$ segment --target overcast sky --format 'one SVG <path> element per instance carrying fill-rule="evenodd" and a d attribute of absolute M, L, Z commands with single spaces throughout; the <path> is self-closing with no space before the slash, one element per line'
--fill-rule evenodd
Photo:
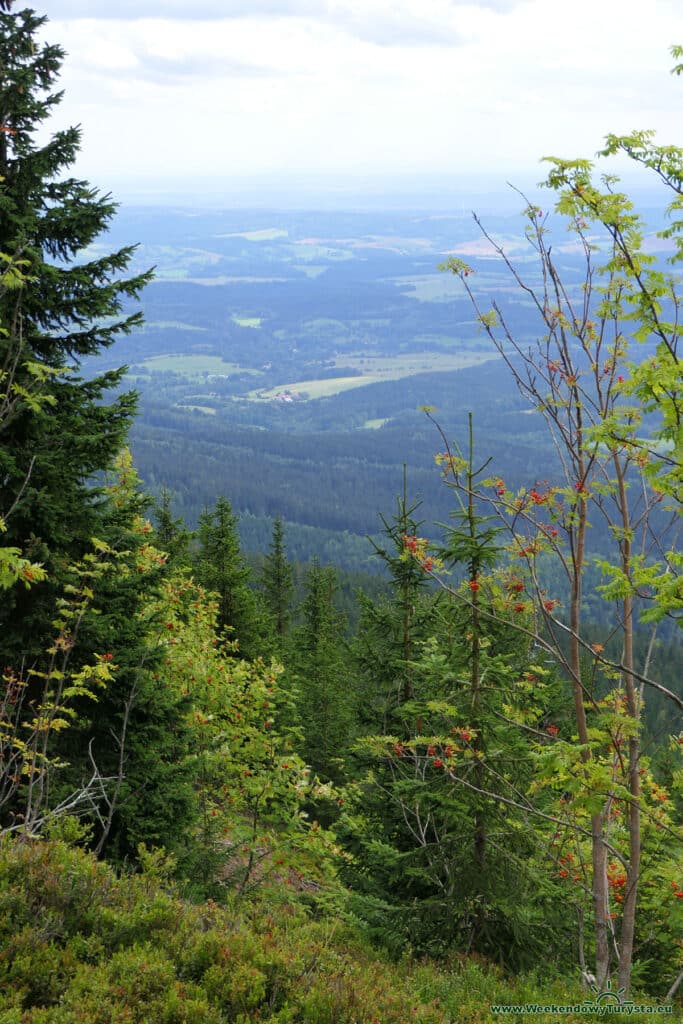
<path fill-rule="evenodd" d="M 543 155 L 593 156 L 605 134 L 652 126 L 665 142 L 680 143 L 682 81 L 670 75 L 670 45 L 683 41 L 681 0 L 335 0 L 48 0 L 31 5 L 50 16 L 44 37 L 63 46 L 68 55 L 61 83 L 66 93 L 57 122 L 82 124 L 84 143 L 78 171 L 100 185 L 134 179 L 195 185 L 202 179 L 292 179 L 321 176 L 334 185 L 344 180 L 439 176 L 485 176 L 493 181 L 526 176 L 539 180 Z"/>

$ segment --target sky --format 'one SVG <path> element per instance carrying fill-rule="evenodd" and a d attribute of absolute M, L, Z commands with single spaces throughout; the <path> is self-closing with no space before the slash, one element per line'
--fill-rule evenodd
<path fill-rule="evenodd" d="M 66 95 L 53 125 L 81 124 L 84 142 L 77 170 L 91 181 L 131 189 L 210 194 L 214 189 L 274 187 L 385 190 L 398 192 L 431 182 L 466 182 L 483 190 L 512 180 L 524 186 L 543 177 L 542 156 L 593 157 L 607 133 L 654 127 L 662 142 L 679 143 L 683 81 L 671 75 L 670 45 L 683 41 L 681 0 L 412 0 L 47 0 L 31 4 L 50 19 L 43 36 L 68 52 L 61 83 Z"/>

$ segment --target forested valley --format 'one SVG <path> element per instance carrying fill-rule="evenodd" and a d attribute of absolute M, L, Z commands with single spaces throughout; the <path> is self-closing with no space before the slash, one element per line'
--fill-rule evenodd
<path fill-rule="evenodd" d="M 581 1020 L 600 1011 L 677 1018 L 683 993 L 681 451 L 683 446 L 678 269 L 683 251 L 683 148 L 658 145 L 648 132 L 607 137 L 603 157 L 625 156 L 653 173 L 653 205 L 639 213 L 619 185 L 582 160 L 550 161 L 541 205 L 520 195 L 518 217 L 409 214 L 118 209 L 109 195 L 69 174 L 81 144 L 79 128 L 49 131 L 65 53 L 43 39 L 45 17 L 0 3 L 0 783 L 0 1024 L 249 1024 L 365 1024 Z"/>

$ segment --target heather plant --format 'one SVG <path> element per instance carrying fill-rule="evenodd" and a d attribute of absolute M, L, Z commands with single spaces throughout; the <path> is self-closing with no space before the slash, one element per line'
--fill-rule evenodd
<path fill-rule="evenodd" d="M 524 974 L 512 980 L 482 959 L 453 957 L 441 966 L 407 957 L 395 965 L 369 948 L 347 924 L 312 920 L 295 905 L 280 906 L 276 913 L 254 913 L 210 902 L 195 906 L 179 898 L 167 877 L 173 866 L 157 854 L 141 853 L 144 870 L 118 878 L 108 866 L 59 839 L 24 844 L 6 840 L 0 843 L 0 1021 L 4 1024 L 98 1024 L 102 1022 L 234 1024 L 405 1024 L 407 1019 L 422 1024 L 450 1024 L 453 1020 L 492 1024 L 498 1018 L 490 1008 L 497 1004 L 581 1002 L 580 988 Z M 557 1016 L 539 1011 L 539 1024 L 551 1024 Z M 563 1018 L 575 1024 L 584 1017 L 571 1013 Z"/>

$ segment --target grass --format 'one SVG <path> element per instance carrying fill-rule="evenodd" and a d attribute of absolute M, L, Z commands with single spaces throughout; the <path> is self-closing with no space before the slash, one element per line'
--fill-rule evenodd
<path fill-rule="evenodd" d="M 293 243 L 292 248 L 296 261 L 315 263 L 322 261 L 347 261 L 356 258 L 353 252 L 346 249 L 332 247 L 323 244 L 319 244 L 314 241 Z"/>
<path fill-rule="evenodd" d="M 249 317 L 234 315 L 230 318 L 235 324 L 241 327 L 257 329 L 261 327 L 262 321 L 262 317 Z"/>
<path fill-rule="evenodd" d="M 251 400 L 273 400 L 283 391 L 287 390 L 310 400 L 334 395 L 358 387 L 430 372 L 447 372 L 481 364 L 497 357 L 486 352 L 434 353 L 424 353 L 393 356 L 343 356 L 334 364 L 360 370 L 361 376 L 342 376 L 334 378 L 302 380 L 280 384 L 267 390 L 253 389 L 246 397 Z"/>
<path fill-rule="evenodd" d="M 276 902 L 258 901 L 247 907 L 226 891 L 225 905 L 212 901 L 196 905 L 182 899 L 168 878 L 173 863 L 159 852 L 145 854 L 146 868 L 136 874 L 119 876 L 91 855 L 54 840 L 24 843 L 6 838 L 0 845 L 0 917 L 3 954 L 0 976 L 0 1021 L 5 1024 L 84 1024 L 122 1023 L 197 1024 L 407 1024 L 493 1024 L 518 1018 L 544 1024 L 582 1024 L 595 1015 L 582 1012 L 493 1014 L 493 1005 L 581 1005 L 585 997 L 576 978 L 558 979 L 540 966 L 537 974 L 506 976 L 494 964 L 456 954 L 441 963 L 405 958 L 397 964 L 371 948 L 351 924 L 330 916 L 315 921 L 284 891 Z M 652 1013 L 627 1015 L 636 1022 L 659 1017 L 656 1000 L 641 1000 L 652 1007 Z M 674 1006 L 665 1020 L 681 1019 Z"/>
<path fill-rule="evenodd" d="M 288 277 L 278 276 L 231 275 L 231 276 L 222 275 L 213 277 L 200 276 L 186 277 L 185 279 L 186 283 L 201 285 L 207 287 L 216 287 L 228 284 L 252 284 L 285 283 L 290 280 Z"/>
<path fill-rule="evenodd" d="M 246 397 L 251 400 L 274 400 L 282 391 L 288 391 L 301 397 L 311 400 L 324 397 L 328 397 L 361 386 L 379 382 L 382 377 L 343 377 L 328 379 L 314 379 L 280 385 L 264 391 L 258 390 L 251 391 Z"/>
<path fill-rule="evenodd" d="M 191 404 L 178 403 L 177 408 L 189 411 L 196 411 L 210 415 L 216 415 L 216 409 L 213 407 Z"/>
<path fill-rule="evenodd" d="M 174 329 L 182 330 L 190 332 L 206 332 L 209 328 L 177 321 L 146 321 L 142 328 L 142 331 Z"/>
<path fill-rule="evenodd" d="M 280 238 L 288 238 L 288 231 L 276 228 L 269 229 L 260 229 L 251 231 L 239 232 L 235 232 L 214 236 L 220 238 L 242 238 L 248 241 L 258 242 L 265 241 L 271 241 Z"/>
<path fill-rule="evenodd" d="M 326 272 L 328 268 L 326 266 L 310 265 L 304 265 L 294 264 L 291 269 L 304 273 L 307 278 L 314 279 Z"/>
<path fill-rule="evenodd" d="M 346 367 L 361 371 L 365 375 L 376 376 L 381 379 L 392 380 L 421 373 L 434 372 L 446 372 L 463 369 L 497 357 L 488 350 L 483 349 L 474 352 L 470 351 L 449 352 L 425 351 L 383 356 L 348 355 L 339 356 L 334 365 Z"/>
<path fill-rule="evenodd" d="M 441 273 L 428 275 L 397 277 L 391 279 L 396 285 L 410 297 L 422 302 L 444 302 L 463 297 L 465 293 L 464 285 L 454 276 Z"/>
<path fill-rule="evenodd" d="M 189 269 L 176 267 L 172 268 L 157 268 L 155 271 L 155 278 L 157 281 L 164 280 L 182 280 L 187 278 L 189 274 Z"/>
<path fill-rule="evenodd" d="M 363 425 L 363 429 L 379 429 L 391 420 L 388 417 L 386 418 L 382 418 L 370 419 L 366 420 Z"/>
<path fill-rule="evenodd" d="M 408 297 L 421 302 L 448 302 L 465 297 L 466 293 L 462 282 L 452 274 L 440 272 L 433 274 L 400 276 L 388 279 L 394 284 Z M 516 305 L 527 304 L 528 300 L 521 296 L 518 285 L 502 271 L 488 273 L 479 269 L 473 279 L 473 287 L 478 294 L 511 294 Z"/>
<path fill-rule="evenodd" d="M 259 371 L 245 368 L 236 363 L 225 362 L 218 356 L 204 354 L 184 355 L 173 355 L 169 354 L 151 357 L 131 367 L 130 375 L 135 376 L 143 368 L 151 372 L 169 372 L 190 378 L 201 377 L 206 374 L 227 375 L 238 373 L 258 373 Z"/>

